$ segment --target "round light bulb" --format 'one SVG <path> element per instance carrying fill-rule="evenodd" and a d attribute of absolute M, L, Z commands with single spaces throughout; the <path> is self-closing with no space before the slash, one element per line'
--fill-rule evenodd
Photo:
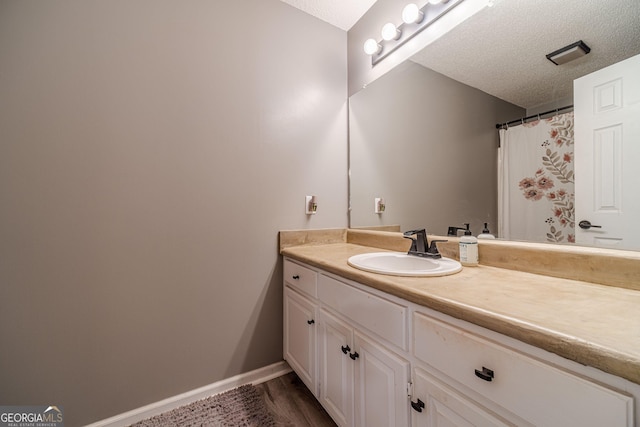
<path fill-rule="evenodd" d="M 403 21 L 407 24 L 418 23 L 422 21 L 424 17 L 424 15 L 415 3 L 411 3 L 406 5 L 402 13 L 402 17 Z"/>
<path fill-rule="evenodd" d="M 367 40 L 366 40 L 364 44 L 364 52 L 369 55 L 373 55 L 377 53 L 381 50 L 381 47 L 375 39 L 371 38 Z"/>
<path fill-rule="evenodd" d="M 388 41 L 393 40 L 397 40 L 400 36 L 401 33 L 393 23 L 388 23 L 383 26 L 381 33 L 383 40 Z"/>

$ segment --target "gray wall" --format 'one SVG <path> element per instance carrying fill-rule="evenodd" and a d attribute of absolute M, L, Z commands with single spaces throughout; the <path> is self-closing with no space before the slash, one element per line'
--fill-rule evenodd
<path fill-rule="evenodd" d="M 430 233 L 445 235 L 449 226 L 470 222 L 475 236 L 481 232 L 483 222 L 488 222 L 492 231 L 497 231 L 497 158 L 498 134 L 494 124 L 523 115 L 524 109 L 508 103 L 411 62 L 406 61 L 350 98 L 351 226 L 358 227 L 400 224 L 402 230 L 426 227 Z M 380 215 L 373 213 L 374 197 L 384 197 L 387 207 L 386 211 Z"/>
<path fill-rule="evenodd" d="M 192 0 L 10 1 L 0 1 L 0 340 L 0 402 L 4 405 L 54 404 L 64 406 L 67 426 L 88 423 L 282 360 L 281 269 L 276 246 L 279 229 L 345 227 L 347 223 L 346 33 L 276 0 Z M 308 219 L 302 204 L 307 193 L 319 196 L 319 213 Z"/>

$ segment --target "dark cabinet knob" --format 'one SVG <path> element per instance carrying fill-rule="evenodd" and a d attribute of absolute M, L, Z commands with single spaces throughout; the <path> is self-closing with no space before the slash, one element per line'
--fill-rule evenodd
<path fill-rule="evenodd" d="M 347 346 L 343 346 L 341 347 L 341 351 L 346 355 L 350 350 L 350 348 L 347 344 Z"/>
<path fill-rule="evenodd" d="M 350 353 L 349 356 L 352 360 L 356 360 L 359 356 L 360 355 L 356 352 L 352 353 Z"/>
<path fill-rule="evenodd" d="M 494 371 L 485 367 L 482 367 L 482 371 L 475 369 L 475 375 L 483 380 L 490 382 L 493 380 L 494 376 Z"/>
<path fill-rule="evenodd" d="M 425 403 L 419 399 L 417 399 L 417 402 L 415 402 L 411 401 L 411 407 L 416 411 L 421 413 L 425 407 Z"/>
<path fill-rule="evenodd" d="M 314 324 L 316 322 L 312 319 L 310 320 L 309 320 L 306 322 L 310 325 Z"/>
<path fill-rule="evenodd" d="M 291 277 L 295 280 L 299 280 L 300 278 L 300 276 L 299 275 L 295 275 Z"/>

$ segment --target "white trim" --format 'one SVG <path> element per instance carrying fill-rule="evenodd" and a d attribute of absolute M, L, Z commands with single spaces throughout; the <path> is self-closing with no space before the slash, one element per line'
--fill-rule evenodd
<path fill-rule="evenodd" d="M 290 367 L 284 360 L 270 365 L 245 373 L 234 376 L 184 393 L 126 412 L 88 425 L 87 427 L 124 427 L 143 420 L 211 396 L 233 389 L 246 384 L 259 384 L 286 374 L 292 371 Z"/>

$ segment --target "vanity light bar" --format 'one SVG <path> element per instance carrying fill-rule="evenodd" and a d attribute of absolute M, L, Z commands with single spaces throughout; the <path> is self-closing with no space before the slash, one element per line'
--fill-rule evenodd
<path fill-rule="evenodd" d="M 379 41 L 373 38 L 366 40 L 364 44 L 364 50 L 366 54 L 371 55 L 372 67 L 441 17 L 464 0 L 442 0 L 438 3 L 437 0 L 429 0 L 422 8 L 418 8 L 416 4 L 410 4 L 405 7 L 403 11 L 403 23 L 397 26 L 391 22 L 384 25 L 382 32 L 382 39 Z"/>

